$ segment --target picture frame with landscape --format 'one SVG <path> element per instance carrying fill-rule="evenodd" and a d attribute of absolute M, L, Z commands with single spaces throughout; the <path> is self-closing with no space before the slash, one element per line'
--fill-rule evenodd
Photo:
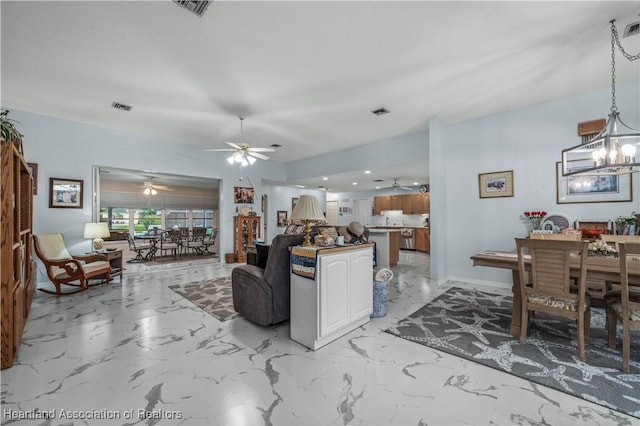
<path fill-rule="evenodd" d="M 83 180 L 60 178 L 50 178 L 49 205 L 50 208 L 83 208 Z"/>
<path fill-rule="evenodd" d="M 626 202 L 633 201 L 632 182 L 630 174 L 623 174 L 619 175 L 611 174 L 591 174 L 562 176 L 562 162 L 556 162 L 556 204 L 589 203 L 612 202 Z"/>
<path fill-rule="evenodd" d="M 503 171 L 478 174 L 479 192 L 479 198 L 514 197 L 513 170 L 509 170 L 507 171 Z"/>

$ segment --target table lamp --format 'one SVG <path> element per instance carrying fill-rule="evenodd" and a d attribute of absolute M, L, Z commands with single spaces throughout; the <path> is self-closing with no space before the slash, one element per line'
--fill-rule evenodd
<path fill-rule="evenodd" d="M 100 223 L 86 223 L 84 229 L 84 238 L 92 239 L 92 246 L 95 251 L 102 249 L 104 242 L 102 238 L 110 236 L 110 233 L 107 222 L 102 222 Z"/>
<path fill-rule="evenodd" d="M 303 220 L 305 223 L 304 234 L 305 234 L 303 246 L 311 246 L 310 237 L 311 228 L 309 224 L 310 221 L 322 221 L 326 220 L 324 215 L 320 209 L 318 201 L 316 197 L 312 195 L 300 195 L 298 202 L 292 212 L 291 217 L 292 220 Z"/>

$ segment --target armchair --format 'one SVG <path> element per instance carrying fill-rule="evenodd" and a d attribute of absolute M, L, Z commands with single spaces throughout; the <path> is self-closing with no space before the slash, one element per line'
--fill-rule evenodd
<path fill-rule="evenodd" d="M 69 253 L 65 245 L 63 236 L 59 233 L 49 234 L 33 235 L 34 247 L 37 256 L 45 266 L 48 277 L 56 288 L 55 292 L 40 287 L 39 290 L 55 295 L 70 294 L 88 289 L 88 279 L 104 276 L 107 283 L 111 280 L 111 266 L 104 255 L 93 253 L 87 255 L 73 256 Z M 62 284 L 80 287 L 76 290 L 63 292 L 60 288 Z"/>
<path fill-rule="evenodd" d="M 254 265 L 241 265 L 232 270 L 232 288 L 234 309 L 249 320 L 260 325 L 272 325 L 289 319 L 290 311 L 290 256 L 289 247 L 299 245 L 304 241 L 304 234 L 280 234 L 274 238 L 268 252 L 268 257 L 264 269 Z"/>

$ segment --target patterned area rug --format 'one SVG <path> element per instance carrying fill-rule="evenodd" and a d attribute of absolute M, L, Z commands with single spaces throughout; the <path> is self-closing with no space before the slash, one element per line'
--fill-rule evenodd
<path fill-rule="evenodd" d="M 240 315 L 234 310 L 233 305 L 231 281 L 231 277 L 225 277 L 216 279 L 170 286 L 168 287 L 182 296 L 204 311 L 221 321 L 227 321 Z"/>
<path fill-rule="evenodd" d="M 621 363 L 621 352 L 607 348 L 606 342 L 605 315 L 603 309 L 592 309 L 591 344 L 587 345 L 587 363 L 582 363 L 577 356 L 576 326 L 572 321 L 537 313 L 533 318 L 525 344 L 521 344 L 509 332 L 512 302 L 512 297 L 485 293 L 468 289 L 453 288 L 390 328 L 386 332 L 514 375 L 555 389 L 606 407 L 640 418 L 640 337 L 637 332 L 633 332 L 630 373 L 624 373 L 619 370 Z"/>

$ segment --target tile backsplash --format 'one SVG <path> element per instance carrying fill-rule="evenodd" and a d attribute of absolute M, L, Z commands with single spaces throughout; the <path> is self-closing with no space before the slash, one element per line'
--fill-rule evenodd
<path fill-rule="evenodd" d="M 386 211 L 381 215 L 375 215 L 370 217 L 370 226 L 400 226 L 421 227 L 425 226 L 425 222 L 428 222 L 429 214 L 421 215 L 406 215 L 400 210 L 395 211 Z"/>

